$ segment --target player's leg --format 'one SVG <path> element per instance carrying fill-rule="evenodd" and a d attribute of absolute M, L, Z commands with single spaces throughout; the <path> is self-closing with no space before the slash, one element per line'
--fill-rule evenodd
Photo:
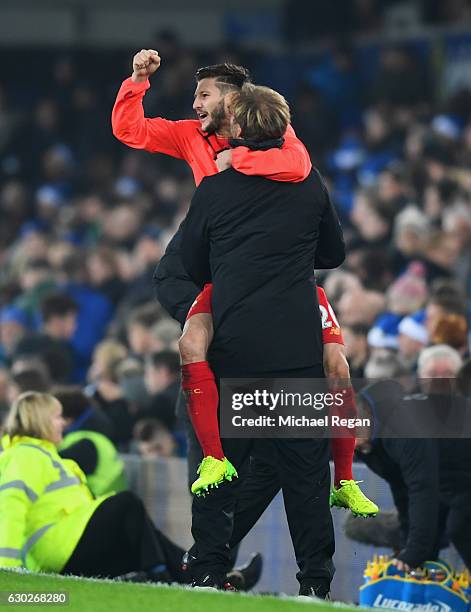
<path fill-rule="evenodd" d="M 324 355 L 324 371 L 331 388 L 342 393 L 345 398 L 341 417 L 353 417 L 357 415 L 354 392 L 350 380 L 349 366 L 345 354 L 344 343 L 339 323 L 323 289 L 319 287 L 317 289 L 319 305 L 321 315 Z M 335 468 L 334 479 L 334 486 L 331 493 L 330 504 L 350 509 L 354 515 L 369 516 L 375 516 L 379 510 L 378 506 L 364 495 L 358 484 L 353 478 L 352 468 L 355 446 L 355 433 L 353 429 L 345 429 L 343 437 L 331 438 L 332 456 Z"/>
<path fill-rule="evenodd" d="M 192 492 L 198 494 L 207 490 L 211 487 L 216 486 L 224 480 L 230 480 L 237 476 L 237 472 L 225 457 L 219 434 L 218 413 L 219 397 L 214 375 L 207 360 L 207 352 L 213 337 L 213 326 L 211 310 L 211 299 L 212 285 L 207 285 L 198 297 L 189 312 L 179 344 L 182 368 L 182 387 L 187 397 L 189 414 L 194 430 L 202 449 L 204 458 L 198 470 L 199 478 L 192 484 Z"/>

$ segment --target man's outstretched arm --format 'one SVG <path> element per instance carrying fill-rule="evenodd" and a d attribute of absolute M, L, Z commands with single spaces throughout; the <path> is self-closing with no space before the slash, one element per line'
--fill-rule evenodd
<path fill-rule="evenodd" d="M 159 117 L 155 118 L 145 118 L 142 100 L 150 86 L 148 78 L 160 67 L 160 58 L 157 52 L 152 50 L 142 50 L 133 57 L 133 74 L 121 84 L 112 112 L 112 128 L 114 136 L 123 143 L 133 148 L 146 150 L 153 153 L 161 153 L 185 160 L 185 150 L 182 142 L 181 125 L 188 123 L 184 121 L 170 121 Z"/>

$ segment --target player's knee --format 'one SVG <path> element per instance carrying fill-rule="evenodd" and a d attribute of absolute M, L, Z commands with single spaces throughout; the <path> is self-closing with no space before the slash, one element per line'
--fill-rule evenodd
<path fill-rule="evenodd" d="M 202 327 L 196 327 L 187 329 L 181 337 L 178 344 L 182 363 L 189 363 L 198 361 L 202 361 L 206 359 L 207 342 L 208 334 Z"/>

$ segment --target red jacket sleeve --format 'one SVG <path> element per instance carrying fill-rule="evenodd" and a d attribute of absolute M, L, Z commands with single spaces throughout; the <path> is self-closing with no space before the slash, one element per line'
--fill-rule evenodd
<path fill-rule="evenodd" d="M 232 165 L 235 170 L 247 175 L 257 175 L 281 182 L 301 182 L 308 176 L 312 168 L 310 157 L 304 145 L 297 137 L 292 127 L 288 126 L 285 136 L 285 141 L 281 149 L 272 149 L 265 151 L 254 151 L 244 147 L 233 148 Z"/>
<path fill-rule="evenodd" d="M 327 298 L 325 291 L 321 287 L 317 287 L 317 291 L 320 313 L 321 313 L 323 344 L 333 343 L 344 344 L 344 342 L 340 326 L 338 322 L 334 311 Z"/>
<path fill-rule="evenodd" d="M 181 159 L 187 159 L 184 135 L 188 121 L 172 121 L 161 118 L 145 118 L 142 100 L 150 85 L 148 80 L 143 82 L 133 82 L 131 78 L 127 78 L 122 84 L 117 96 L 112 113 L 112 128 L 114 136 L 123 143 L 132 148 L 143 149 L 152 153 L 163 153 Z"/>

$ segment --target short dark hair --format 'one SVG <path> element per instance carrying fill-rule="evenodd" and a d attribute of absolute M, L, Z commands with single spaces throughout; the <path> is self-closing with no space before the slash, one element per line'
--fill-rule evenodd
<path fill-rule="evenodd" d="M 56 397 L 63 407 L 63 417 L 75 420 L 81 416 L 91 405 L 91 401 L 85 394 L 79 386 L 59 386 L 52 389 L 52 394 Z"/>
<path fill-rule="evenodd" d="M 172 374 L 179 374 L 180 370 L 180 360 L 179 355 L 177 352 L 170 350 L 163 350 L 151 354 L 149 359 L 149 363 L 154 367 L 164 367 L 168 369 Z"/>
<path fill-rule="evenodd" d="M 157 303 L 144 303 L 144 304 L 137 306 L 131 310 L 128 320 L 128 325 L 135 324 L 149 329 L 153 327 L 162 317 L 161 311 Z"/>
<path fill-rule="evenodd" d="M 431 295 L 427 303 L 436 305 L 442 308 L 446 313 L 459 315 L 465 318 L 467 317 L 467 304 L 465 299 L 460 295 L 456 293 L 449 293 L 449 294 L 438 292 Z"/>
<path fill-rule="evenodd" d="M 245 68 L 238 65 L 227 63 L 222 63 L 199 68 L 196 73 L 195 76 L 197 82 L 206 78 L 215 78 L 218 85 L 219 84 L 225 84 L 240 89 L 245 84 L 251 82 L 251 77 L 249 71 Z"/>
<path fill-rule="evenodd" d="M 78 305 L 71 297 L 65 294 L 57 293 L 47 295 L 41 302 L 40 307 L 41 316 L 44 323 L 48 322 L 52 317 L 56 316 L 63 317 L 71 313 L 78 313 Z"/>
<path fill-rule="evenodd" d="M 25 271 L 51 271 L 51 266 L 48 260 L 44 258 L 36 258 L 28 261 L 25 266 Z"/>
<path fill-rule="evenodd" d="M 370 326 L 367 325 L 362 323 L 356 323 L 349 325 L 345 325 L 343 329 L 348 328 L 353 335 L 356 336 L 367 336 L 370 329 Z"/>
<path fill-rule="evenodd" d="M 29 368 L 13 374 L 11 377 L 11 381 L 16 385 L 21 393 L 31 391 L 46 393 L 50 392 L 51 382 L 47 370 L 38 368 Z"/>
<path fill-rule="evenodd" d="M 162 434 L 167 434 L 169 431 L 162 422 L 155 418 L 145 418 L 137 421 L 133 429 L 133 439 L 137 441 L 146 442 L 151 442 Z"/>

